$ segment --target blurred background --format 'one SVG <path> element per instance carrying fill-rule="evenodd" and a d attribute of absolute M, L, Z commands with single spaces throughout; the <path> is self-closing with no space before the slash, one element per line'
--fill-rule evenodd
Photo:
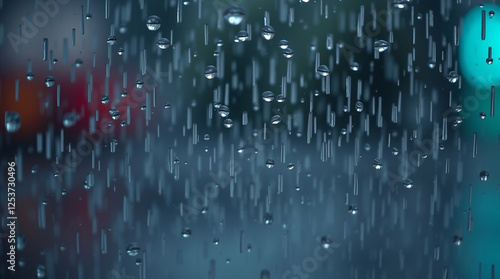
<path fill-rule="evenodd" d="M 0 121 L 1 199 L 1 278 L 109 278 L 113 279 L 156 278 L 284 278 L 494 278 L 494 266 L 499 264 L 499 166 L 496 160 L 500 149 L 498 127 L 490 110 L 490 93 L 462 79 L 461 64 L 477 62 L 460 60 L 459 47 L 480 40 L 481 30 L 464 28 L 464 16 L 472 9 L 484 9 L 488 26 L 486 36 L 490 41 L 500 21 L 495 1 L 433 1 L 243 0 L 103 1 L 43 0 L 39 1 L 2 1 L 0 5 Z M 8 202 L 9 162 L 15 162 L 15 214 L 10 214 Z M 15 271 L 9 270 L 9 257 L 11 237 L 15 239 Z M 14 237 L 8 225 L 11 216 L 17 216 Z M 478 35 L 465 42 L 460 39 L 471 32 Z"/>

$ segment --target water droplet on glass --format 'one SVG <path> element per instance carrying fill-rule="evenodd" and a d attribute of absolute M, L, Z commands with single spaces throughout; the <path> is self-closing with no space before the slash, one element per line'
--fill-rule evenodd
<path fill-rule="evenodd" d="M 219 238 L 214 238 L 213 241 L 214 245 L 218 245 L 220 241 Z"/>
<path fill-rule="evenodd" d="M 107 44 L 110 45 L 115 45 L 117 41 L 117 38 L 114 36 L 109 36 L 107 39 Z"/>
<path fill-rule="evenodd" d="M 429 60 L 428 62 L 428 66 L 430 69 L 434 69 L 436 66 L 436 61 L 432 60 Z"/>
<path fill-rule="evenodd" d="M 272 116 L 271 120 L 271 124 L 276 125 L 280 123 L 281 122 L 281 118 L 280 115 L 275 115 L 273 116 Z"/>
<path fill-rule="evenodd" d="M 169 48 L 171 44 L 169 40 L 166 38 L 162 38 L 157 41 L 157 46 L 161 49 L 165 49 Z"/>
<path fill-rule="evenodd" d="M 293 57 L 294 53 L 293 49 L 289 48 L 285 48 L 283 51 L 283 55 L 288 59 L 291 59 L 289 58 Z"/>
<path fill-rule="evenodd" d="M 21 126 L 21 120 L 20 115 L 16 112 L 7 112 L 5 115 L 5 126 L 8 133 L 13 133 L 19 130 Z"/>
<path fill-rule="evenodd" d="M 358 212 L 358 210 L 356 206 L 350 205 L 349 204 L 348 211 L 349 213 L 353 215 L 356 215 Z"/>
<path fill-rule="evenodd" d="M 80 59 L 76 59 L 75 61 L 75 65 L 78 69 L 79 68 L 83 65 L 83 61 Z"/>
<path fill-rule="evenodd" d="M 266 167 L 269 168 L 269 169 L 274 167 L 274 160 L 270 159 L 269 158 L 266 162 Z"/>
<path fill-rule="evenodd" d="M 141 111 L 145 111 L 147 107 L 146 104 L 141 105 L 141 109 L 140 107 Z"/>
<path fill-rule="evenodd" d="M 77 115 L 73 112 L 68 113 L 64 114 L 63 119 L 63 126 L 67 128 L 71 127 L 75 125 L 78 119 Z"/>
<path fill-rule="evenodd" d="M 324 77 L 328 76 L 330 73 L 330 72 L 329 68 L 325 65 L 321 65 L 316 69 L 316 73 Z"/>
<path fill-rule="evenodd" d="M 346 128 L 342 128 L 341 130 L 341 134 L 344 135 L 348 134 L 347 133 L 347 129 Z"/>
<path fill-rule="evenodd" d="M 140 250 L 140 248 L 137 243 L 130 243 L 127 247 L 126 251 L 129 256 L 133 256 L 134 257 L 138 255 Z"/>
<path fill-rule="evenodd" d="M 278 103 L 282 103 L 285 102 L 286 99 L 284 95 L 283 94 L 279 94 L 276 98 L 276 100 Z"/>
<path fill-rule="evenodd" d="M 34 165 L 31 169 L 31 173 L 34 174 L 36 174 L 37 173 L 39 168 L 38 165 Z"/>
<path fill-rule="evenodd" d="M 284 49 L 288 48 L 289 44 L 287 40 L 282 40 L 279 42 L 279 46 L 282 50 L 286 50 Z"/>
<path fill-rule="evenodd" d="M 480 172 L 480 180 L 483 181 L 487 181 L 489 177 L 489 173 L 488 172 L 483 170 L 483 171 Z"/>
<path fill-rule="evenodd" d="M 121 97 L 123 98 L 127 96 L 127 91 L 125 90 L 124 89 L 121 93 Z"/>
<path fill-rule="evenodd" d="M 144 83 L 142 80 L 137 80 L 136 84 L 136 88 L 141 89 L 143 87 Z"/>
<path fill-rule="evenodd" d="M 221 117 L 226 118 L 230 113 L 230 109 L 225 105 L 221 105 L 218 109 L 218 113 Z"/>
<path fill-rule="evenodd" d="M 267 102 L 270 102 L 274 100 L 274 93 L 270 91 L 266 91 L 262 93 L 262 99 Z"/>
<path fill-rule="evenodd" d="M 45 84 L 47 87 L 51 87 L 54 86 L 55 82 L 55 78 L 52 76 L 48 76 L 45 80 Z"/>
<path fill-rule="evenodd" d="M 328 249 L 329 248 L 331 243 L 332 243 L 331 239 L 326 236 L 322 236 L 324 237 L 321 237 L 321 245 L 324 249 Z"/>
<path fill-rule="evenodd" d="M 361 101 L 357 101 L 355 104 L 355 108 L 357 112 L 362 112 L 364 107 L 363 103 Z"/>
<path fill-rule="evenodd" d="M 204 138 L 205 142 L 206 141 L 210 140 L 210 135 L 209 134 L 205 134 L 203 138 Z"/>
<path fill-rule="evenodd" d="M 272 214 L 268 213 L 266 213 L 264 217 L 264 220 L 265 224 L 269 225 L 272 224 L 273 220 Z"/>
<path fill-rule="evenodd" d="M 123 48 L 120 47 L 117 52 L 119 54 L 117 55 L 121 55 L 120 56 L 124 54 L 124 52 L 125 52 Z"/>
<path fill-rule="evenodd" d="M 242 30 L 237 33 L 236 38 L 237 38 L 239 42 L 243 42 L 249 40 L 249 35 L 247 31 L 246 30 Z"/>
<path fill-rule="evenodd" d="M 233 121 L 231 119 L 227 118 L 228 119 L 225 119 L 223 123 L 224 125 L 224 127 L 229 128 L 231 128 L 233 125 Z"/>
<path fill-rule="evenodd" d="M 453 244 L 457 246 L 460 246 L 462 243 L 463 238 L 458 236 L 454 236 L 453 239 Z"/>
<path fill-rule="evenodd" d="M 32 72 L 28 72 L 30 73 L 27 73 L 26 77 L 28 81 L 30 81 L 34 79 L 34 74 Z"/>
<path fill-rule="evenodd" d="M 378 40 L 374 42 L 374 47 L 379 53 L 383 52 L 387 50 L 389 46 L 388 42 L 384 40 Z"/>
<path fill-rule="evenodd" d="M 107 95 L 103 95 L 101 98 L 101 103 L 104 104 L 108 104 L 110 99 L 109 100 L 109 96 Z"/>
<path fill-rule="evenodd" d="M 58 59 L 53 59 L 52 63 L 54 64 L 54 65 L 58 63 Z"/>
<path fill-rule="evenodd" d="M 353 71 L 358 71 L 359 69 L 359 64 L 356 62 L 352 62 L 350 65 L 350 69 Z"/>
<path fill-rule="evenodd" d="M 37 278 L 44 278 L 46 273 L 45 272 L 45 266 L 41 265 L 38 265 L 36 271 Z"/>
<path fill-rule="evenodd" d="M 394 147 L 393 149 L 392 147 L 392 154 L 396 156 L 397 155 L 399 154 L 399 150 L 398 149 Z"/>
<path fill-rule="evenodd" d="M 489 56 L 486 60 L 486 62 L 489 66 L 490 65 L 493 63 L 493 59 L 490 57 Z"/>
<path fill-rule="evenodd" d="M 262 35 L 266 40 L 270 40 L 275 36 L 275 32 L 273 27 L 268 25 L 267 25 L 262 28 Z"/>
<path fill-rule="evenodd" d="M 124 119 L 120 124 L 121 127 L 125 127 L 126 126 L 126 122 Z"/>
<path fill-rule="evenodd" d="M 205 77 L 208 79 L 214 79 L 217 75 L 217 70 L 215 66 L 211 65 L 210 65 L 205 68 Z"/>
<path fill-rule="evenodd" d="M 184 228 L 182 231 L 182 236 L 185 238 L 187 238 L 191 236 L 191 229 L 189 228 Z"/>
<path fill-rule="evenodd" d="M 242 7 L 234 6 L 229 6 L 224 13 L 224 17 L 227 22 L 232 25 L 238 25 L 242 22 L 245 17 L 245 12 Z"/>
<path fill-rule="evenodd" d="M 393 4 L 393 8 L 394 7 L 398 9 L 402 9 L 406 8 L 410 1 L 411 0 L 394 0 Z"/>
<path fill-rule="evenodd" d="M 161 20 L 158 16 L 154 15 L 150 16 L 146 19 L 146 25 L 149 31 L 155 31 L 159 29 L 161 25 Z"/>
<path fill-rule="evenodd" d="M 113 120 L 116 120 L 120 118 L 120 113 L 115 107 L 111 107 L 113 108 L 110 108 L 109 112 Z"/>
<path fill-rule="evenodd" d="M 450 71 L 447 77 L 447 78 L 450 83 L 456 83 L 458 79 L 458 76 L 457 72 L 453 71 Z"/>
<path fill-rule="evenodd" d="M 486 113 L 482 112 L 481 111 L 479 115 L 481 119 L 485 119 L 486 117 Z"/>
<path fill-rule="evenodd" d="M 493 11 L 489 11 L 489 14 L 488 12 L 490 19 L 494 17 L 493 16 L 495 15 L 495 12 Z"/>
<path fill-rule="evenodd" d="M 403 182 L 403 186 L 408 189 L 412 188 L 413 186 L 413 181 L 411 179 L 407 179 Z"/>
<path fill-rule="evenodd" d="M 373 167 L 378 170 L 380 170 L 381 169 L 383 165 L 381 160 L 377 158 L 377 160 L 376 158 L 373 162 Z"/>
<path fill-rule="evenodd" d="M 292 170 L 294 167 L 294 165 L 290 163 L 291 164 L 288 164 L 287 168 L 289 169 L 287 170 Z"/>

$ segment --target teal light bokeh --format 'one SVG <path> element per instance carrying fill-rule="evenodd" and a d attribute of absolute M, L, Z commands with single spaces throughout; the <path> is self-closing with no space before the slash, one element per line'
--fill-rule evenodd
<path fill-rule="evenodd" d="M 461 74 L 466 81 L 472 86 L 476 88 L 488 89 L 492 86 L 500 86 L 500 16 L 500 6 L 494 5 L 484 5 L 482 8 L 478 6 L 470 10 L 465 17 L 463 21 L 463 33 L 461 34 L 459 52 Z M 482 31 L 482 11 L 485 11 L 485 16 L 486 22 L 485 27 L 485 40 L 481 39 Z M 492 46 L 492 55 L 493 63 L 489 64 L 485 61 L 488 57 L 488 48 Z M 491 11 L 494 15 L 490 16 Z"/>
<path fill-rule="evenodd" d="M 499 153 L 498 141 L 500 125 L 497 120 L 499 110 L 495 111 L 495 116 L 490 117 L 490 107 L 491 103 L 490 94 L 491 86 L 495 86 L 497 93 L 500 89 L 500 6 L 486 4 L 482 7 L 478 6 L 469 11 L 463 19 L 463 31 L 460 38 L 459 57 L 460 73 L 465 81 L 460 93 L 464 109 L 464 120 L 461 132 L 461 137 L 467 149 L 464 160 L 464 176 L 461 185 L 461 202 L 454 215 L 456 227 L 451 229 L 457 229 L 463 237 L 463 244 L 453 252 L 457 274 L 458 278 L 478 278 L 480 263 L 481 267 L 482 278 L 490 278 L 491 268 L 494 264 L 497 270 L 500 265 L 500 190 L 498 176 L 500 167 L 498 163 Z M 478 136 L 478 154 L 477 158 L 472 158 L 472 144 L 474 131 Z M 472 211 L 472 232 L 467 232 L 467 211 L 470 207 Z M 482 17 L 482 11 L 485 11 L 486 26 L 485 41 L 481 39 Z M 481 181 L 478 174 L 484 170 L 488 171 L 491 175 L 487 181 Z M 491 57 L 494 61 L 490 64 L 487 63 L 488 47 L 492 48 Z M 472 199 L 469 207 L 469 185 L 472 185 Z M 482 111 L 487 115 L 484 120 L 478 116 Z M 490 16 L 490 10 L 495 14 Z"/>

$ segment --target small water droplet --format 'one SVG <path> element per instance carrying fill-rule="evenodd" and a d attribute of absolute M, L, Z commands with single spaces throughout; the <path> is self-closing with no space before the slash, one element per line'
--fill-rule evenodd
<path fill-rule="evenodd" d="M 26 76 L 27 80 L 30 81 L 34 79 L 34 74 L 32 72 L 28 72 Z"/>
<path fill-rule="evenodd" d="M 221 105 L 218 109 L 218 111 L 217 109 L 219 115 L 224 118 L 228 117 L 228 116 L 230 113 L 230 109 L 225 105 Z"/>
<path fill-rule="evenodd" d="M 267 102 L 270 102 L 274 100 L 274 93 L 270 91 L 266 91 L 262 93 L 262 99 Z"/>
<path fill-rule="evenodd" d="M 249 34 L 246 30 L 242 30 L 237 33 L 236 38 L 239 41 L 237 42 L 242 42 L 250 40 L 249 39 Z"/>
<path fill-rule="evenodd" d="M 483 181 L 487 181 L 489 177 L 489 173 L 486 171 L 484 170 L 480 172 L 480 180 Z"/>
<path fill-rule="evenodd" d="M 278 103 L 282 103 L 285 102 L 286 99 L 284 95 L 282 94 L 278 94 L 280 95 L 276 96 L 276 100 Z"/>
<path fill-rule="evenodd" d="M 37 278 L 44 278 L 46 274 L 45 271 L 45 266 L 41 265 L 38 265 L 36 271 Z"/>
<path fill-rule="evenodd" d="M 407 179 L 403 182 L 403 186 L 408 189 L 413 188 L 413 181 L 411 179 Z"/>
<path fill-rule="evenodd" d="M 117 55 L 121 55 L 120 56 L 124 54 L 124 52 L 125 52 L 123 48 L 120 47 L 117 52 L 119 54 Z"/>
<path fill-rule="evenodd" d="M 350 65 L 350 69 L 353 71 L 357 72 L 359 69 L 359 64 L 356 62 L 352 62 Z"/>
<path fill-rule="evenodd" d="M 76 123 L 78 119 L 78 117 L 75 112 L 72 112 L 64 114 L 63 119 L 63 126 L 67 128 L 73 127 Z"/>
<path fill-rule="evenodd" d="M 75 66 L 78 68 L 82 67 L 83 63 L 84 62 L 80 59 L 76 59 L 75 62 Z"/>
<path fill-rule="evenodd" d="M 227 22 L 232 25 L 238 25 L 242 22 L 245 17 L 245 12 L 242 7 L 236 6 L 229 6 L 224 13 L 224 17 Z"/>
<path fill-rule="evenodd" d="M 227 118 L 228 119 L 225 119 L 223 123 L 224 125 L 224 127 L 228 128 L 232 128 L 233 124 L 233 121 L 231 119 Z"/>
<path fill-rule="evenodd" d="M 117 38 L 114 36 L 109 36 L 107 39 L 107 44 L 113 46 L 111 45 L 115 45 L 117 41 Z"/>
<path fill-rule="evenodd" d="M 134 257 L 138 255 L 140 250 L 140 248 L 137 243 L 130 243 L 127 247 L 126 251 L 128 255 Z"/>
<path fill-rule="evenodd" d="M 54 86 L 55 82 L 55 78 L 52 76 L 48 76 L 45 80 L 45 84 L 47 87 L 51 87 Z"/>
<path fill-rule="evenodd" d="M 447 77 L 449 82 L 452 83 L 456 83 L 458 79 L 458 75 L 457 72 L 454 71 L 450 71 Z"/>
<path fill-rule="evenodd" d="M 169 40 L 166 38 L 162 38 L 157 41 L 157 46 L 161 49 L 165 49 L 169 48 L 171 44 Z"/>
<path fill-rule="evenodd" d="M 479 115 L 481 119 L 485 119 L 486 117 L 486 113 L 482 112 L 481 111 Z"/>
<path fill-rule="evenodd" d="M 279 43 L 279 47 L 283 50 L 287 49 L 289 45 L 289 42 L 286 40 L 281 40 Z"/>
<path fill-rule="evenodd" d="M 328 76 L 330 73 L 330 72 L 329 68 L 325 65 L 321 65 L 316 69 L 316 73 L 324 77 Z"/>
<path fill-rule="evenodd" d="M 293 57 L 294 53 L 293 49 L 289 48 L 285 48 L 283 51 L 283 55 L 288 59 L 291 59 L 289 58 Z"/>
<path fill-rule="evenodd" d="M 268 25 L 267 25 L 262 28 L 262 33 L 261 33 L 264 39 L 269 40 L 271 40 L 275 35 L 275 31 L 273 27 Z"/>
<path fill-rule="evenodd" d="M 376 158 L 373 162 L 373 167 L 378 170 L 382 169 L 383 165 L 382 161 L 381 160 L 377 158 L 377 160 Z"/>
<path fill-rule="evenodd" d="M 275 164 L 273 159 L 268 159 L 266 162 L 266 167 L 269 168 L 269 169 L 274 167 L 274 163 Z"/>
<path fill-rule="evenodd" d="M 355 104 L 355 108 L 357 112 L 362 112 L 364 107 L 363 103 L 361 101 L 357 101 Z"/>
<path fill-rule="evenodd" d="M 358 208 L 356 206 L 350 205 L 348 207 L 348 212 L 353 215 L 356 215 L 358 212 Z"/>
<path fill-rule="evenodd" d="M 191 236 L 191 229 L 189 228 L 184 228 L 182 231 L 182 236 L 185 238 L 187 238 Z"/>
<path fill-rule="evenodd" d="M 272 214 L 268 213 L 266 213 L 264 217 L 264 223 L 268 225 L 271 225 L 273 221 L 273 217 Z"/>
<path fill-rule="evenodd" d="M 276 125 L 280 123 L 281 122 L 281 118 L 280 115 L 275 115 L 273 116 L 272 116 L 271 120 L 271 124 Z"/>
<path fill-rule="evenodd" d="M 127 96 L 127 91 L 125 90 L 124 89 L 121 93 L 121 97 L 123 98 Z"/>
<path fill-rule="evenodd" d="M 384 40 L 378 40 L 374 42 L 374 47 L 377 51 L 381 53 L 387 50 L 389 46 L 388 42 Z"/>
<path fill-rule="evenodd" d="M 101 103 L 104 104 L 108 104 L 110 99 L 109 100 L 109 96 L 107 95 L 103 95 L 101 98 Z"/>

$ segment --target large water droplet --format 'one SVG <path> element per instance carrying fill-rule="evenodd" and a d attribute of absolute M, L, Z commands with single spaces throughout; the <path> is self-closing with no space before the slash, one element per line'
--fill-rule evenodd
<path fill-rule="evenodd" d="M 242 7 L 234 6 L 229 6 L 224 13 L 224 17 L 227 22 L 232 25 L 238 25 L 242 22 L 245 17 L 245 12 Z"/>
<path fill-rule="evenodd" d="M 157 46 L 161 49 L 165 49 L 169 48 L 171 44 L 169 40 L 166 38 L 162 38 L 157 41 Z"/>
<path fill-rule="evenodd" d="M 129 256 L 137 256 L 139 254 L 140 248 L 137 243 L 131 243 L 127 246 L 127 250 L 126 251 Z"/>
<path fill-rule="evenodd" d="M 320 65 L 316 70 L 317 74 L 318 74 L 324 77 L 328 76 L 330 73 L 330 72 L 329 68 L 325 65 Z"/>
<path fill-rule="evenodd" d="M 222 117 L 228 117 L 229 113 L 230 113 L 230 109 L 225 105 L 221 105 L 218 109 L 218 114 Z"/>
<path fill-rule="evenodd" d="M 158 16 L 154 15 L 150 16 L 146 19 L 146 25 L 149 31 L 155 31 L 159 29 L 161 25 L 161 20 Z"/>
<path fill-rule="evenodd" d="M 16 112 L 6 112 L 5 115 L 5 126 L 8 133 L 13 133 L 17 131 L 18 131 L 21 126 L 21 120 L 20 115 Z"/>
<path fill-rule="evenodd" d="M 384 40 L 376 40 L 374 44 L 374 48 L 379 52 L 383 52 L 387 50 L 389 46 L 388 42 Z"/>
<path fill-rule="evenodd" d="M 52 76 L 48 76 L 45 80 L 45 84 L 47 87 L 51 87 L 54 86 L 55 82 L 55 78 Z"/>
<path fill-rule="evenodd" d="M 205 68 L 205 77 L 208 79 L 214 79 L 217 75 L 217 70 L 215 66 L 211 65 L 210 65 Z"/>
<path fill-rule="evenodd" d="M 262 93 L 262 99 L 267 102 L 270 102 L 274 100 L 274 93 L 270 91 L 266 91 Z"/>
<path fill-rule="evenodd" d="M 109 36 L 107 40 L 107 44 L 110 45 L 115 45 L 117 41 L 117 38 L 114 36 Z"/>
<path fill-rule="evenodd" d="M 264 39 L 268 40 L 272 40 L 270 39 L 274 38 L 275 34 L 274 28 L 271 26 L 267 25 L 262 28 L 262 33 L 261 33 L 264 38 Z"/>

